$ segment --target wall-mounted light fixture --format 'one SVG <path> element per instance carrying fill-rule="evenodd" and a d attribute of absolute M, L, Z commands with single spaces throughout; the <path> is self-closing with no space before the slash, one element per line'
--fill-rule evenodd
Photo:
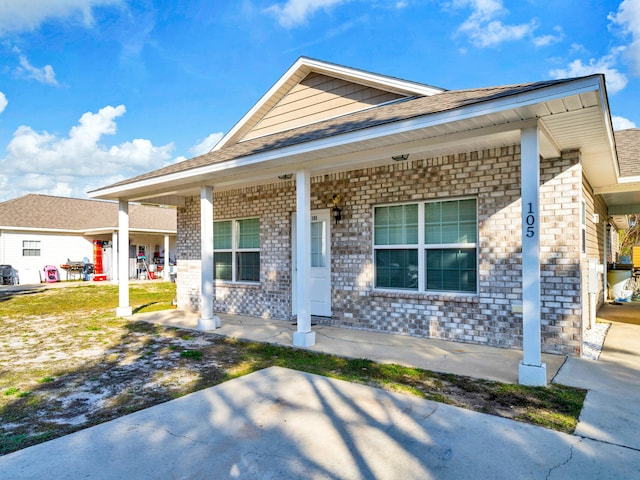
<path fill-rule="evenodd" d="M 395 155 L 391 157 L 394 161 L 404 161 L 408 159 L 409 158 L 409 154 L 403 154 L 399 155 Z"/>
<path fill-rule="evenodd" d="M 338 207 L 339 202 L 340 204 L 341 199 L 340 195 L 336 194 L 332 196 L 332 201 L 333 205 L 332 212 L 336 225 L 342 218 L 342 212 L 341 208 Z"/>
<path fill-rule="evenodd" d="M 278 175 L 278 177 L 277 178 L 281 180 L 290 180 L 293 176 L 293 174 L 289 173 L 288 174 Z"/>

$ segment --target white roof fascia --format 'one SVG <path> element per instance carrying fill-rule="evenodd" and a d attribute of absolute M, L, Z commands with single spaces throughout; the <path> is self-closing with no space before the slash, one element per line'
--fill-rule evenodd
<path fill-rule="evenodd" d="M 440 88 L 383 75 L 325 62 L 303 57 L 303 64 L 309 66 L 314 71 L 335 75 L 364 85 L 382 87 L 396 93 L 403 94 L 410 93 L 429 96 L 446 91 Z"/>
<path fill-rule="evenodd" d="M 176 235 L 176 230 L 161 230 L 149 229 L 133 228 L 129 228 L 129 232 L 141 233 L 156 234 L 170 234 Z M 115 227 L 99 228 L 79 231 L 77 232 L 84 235 L 97 234 L 104 234 L 120 230 L 117 226 Z"/>
<path fill-rule="evenodd" d="M 623 184 L 628 183 L 640 183 L 640 176 L 624 176 L 618 178 L 619 183 Z"/>
<path fill-rule="evenodd" d="M 610 154 L 613 159 L 613 167 L 615 171 L 616 178 L 620 181 L 620 173 L 619 169 L 614 131 L 608 102 L 608 97 L 606 93 L 606 84 L 603 76 L 599 76 L 598 79 L 601 85 L 599 89 L 600 98 L 600 102 L 603 107 L 605 115 L 604 116 L 606 124 L 606 129 L 610 147 Z"/>
<path fill-rule="evenodd" d="M 61 229 L 47 228 L 27 227 L 13 226 L 0 226 L 0 230 L 15 231 L 33 232 L 48 233 L 57 233 L 78 234 L 82 232 L 78 230 Z"/>
<path fill-rule="evenodd" d="M 118 230 L 118 227 L 107 227 L 84 230 L 73 230 L 65 229 L 45 228 L 12 226 L 11 226 L 0 226 L 0 230 L 6 231 L 19 232 L 42 233 L 56 233 L 60 234 L 83 235 L 109 233 Z M 142 229 L 130 228 L 130 232 L 165 234 L 176 234 L 176 230 L 164 230 Z"/>
<path fill-rule="evenodd" d="M 594 187 L 594 193 L 601 195 L 609 193 L 616 193 L 633 192 L 640 191 L 640 177 L 636 177 L 637 180 L 634 182 L 624 183 L 622 182 L 614 184 L 606 185 L 599 187 Z"/>
<path fill-rule="evenodd" d="M 293 75 L 305 66 L 311 71 L 315 71 L 344 78 L 354 82 L 368 85 L 382 87 L 395 92 L 405 94 L 410 93 L 429 96 L 445 90 L 392 77 L 385 76 L 328 63 L 301 56 L 260 99 L 210 151 L 216 151 L 223 147 L 262 107 L 266 103 L 279 91 L 281 87 L 289 81 Z"/>
<path fill-rule="evenodd" d="M 539 90 L 503 97 L 442 112 L 425 115 L 324 138 L 269 151 L 212 164 L 184 171 L 172 173 L 161 177 L 155 177 L 124 185 L 89 192 L 90 197 L 113 197 L 126 196 L 127 191 L 180 180 L 198 176 L 207 175 L 235 168 L 250 166 L 271 160 L 288 157 L 357 142 L 375 139 L 438 125 L 531 105 L 568 96 L 591 92 L 602 88 L 598 76 L 591 76 L 558 85 L 553 85 L 543 88 L 546 95 Z"/>

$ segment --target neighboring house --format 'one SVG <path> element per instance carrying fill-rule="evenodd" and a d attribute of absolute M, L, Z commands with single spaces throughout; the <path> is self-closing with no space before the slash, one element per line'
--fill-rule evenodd
<path fill-rule="evenodd" d="M 0 203 L 0 264 L 9 264 L 18 270 L 20 283 L 25 284 L 39 283 L 44 277 L 43 267 L 50 265 L 57 267 L 61 280 L 67 279 L 68 272 L 59 266 L 73 262 L 81 262 L 85 259 L 99 267 L 107 280 L 117 280 L 117 248 L 118 220 L 118 203 L 31 194 Z M 128 262 L 131 275 L 135 275 L 138 253 L 144 253 L 150 263 L 156 262 L 168 273 L 164 267 L 166 257 L 168 268 L 170 259 L 175 261 L 176 251 L 176 208 L 160 208 L 153 206 L 131 205 L 131 233 L 126 257 L 134 259 Z M 79 278 L 79 272 L 75 270 L 74 278 Z"/>
<path fill-rule="evenodd" d="M 523 349 L 520 378 L 526 384 L 546 384 L 546 367 L 541 361 L 541 351 L 578 356 L 592 305 L 605 302 L 606 227 L 618 215 L 640 211 L 640 182 L 622 183 L 603 75 L 452 91 L 301 57 L 209 153 L 90 192 L 91 197 L 119 200 L 123 233 L 131 200 L 178 206 L 178 307 L 200 310 L 199 329 L 217 328 L 216 312 L 298 321 L 293 344 L 307 347 L 316 341 L 311 321 L 337 326 Z M 127 282 L 121 281 L 119 314 L 129 314 Z"/>

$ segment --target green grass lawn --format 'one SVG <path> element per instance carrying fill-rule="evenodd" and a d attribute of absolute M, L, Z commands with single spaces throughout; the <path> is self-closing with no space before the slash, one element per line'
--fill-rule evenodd
<path fill-rule="evenodd" d="M 118 287 L 111 284 L 82 284 L 62 288 L 37 289 L 16 294 L 0 293 L 0 454 L 4 454 L 139 410 L 271 366 L 279 366 L 372 386 L 534 424 L 566 432 L 574 432 L 586 392 L 582 390 L 553 384 L 545 388 L 534 388 L 475 379 L 388 364 L 379 364 L 366 359 L 350 359 L 281 346 L 240 341 L 215 335 L 118 318 L 114 314 L 118 301 Z M 169 309 L 175 294 L 175 283 L 152 281 L 130 285 L 130 303 L 135 312 Z"/>

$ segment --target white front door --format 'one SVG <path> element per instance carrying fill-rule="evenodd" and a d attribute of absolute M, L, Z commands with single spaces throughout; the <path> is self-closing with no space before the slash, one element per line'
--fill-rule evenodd
<path fill-rule="evenodd" d="M 330 210 L 325 210 L 311 211 L 311 271 L 309 281 L 311 308 L 311 315 L 331 317 L 331 271 L 330 248 Z M 296 218 L 294 213 L 292 217 L 293 261 L 293 312 L 296 313 L 296 249 L 295 241 L 296 235 Z"/>

